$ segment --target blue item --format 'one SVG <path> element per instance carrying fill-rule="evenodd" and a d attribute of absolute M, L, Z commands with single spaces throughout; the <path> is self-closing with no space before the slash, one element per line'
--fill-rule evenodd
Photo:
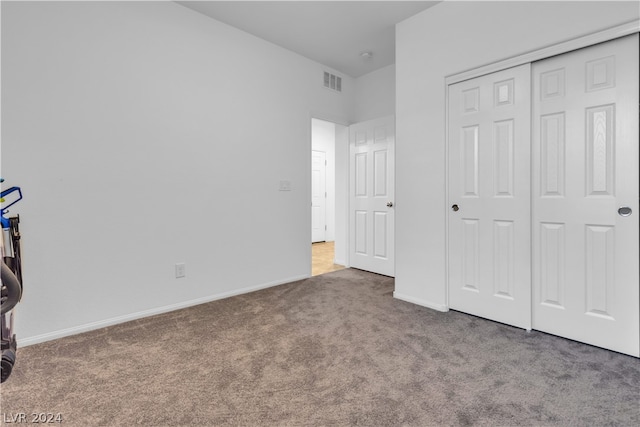
<path fill-rule="evenodd" d="M 1 192 L 0 197 L 3 203 L 1 211 L 1 218 L 2 228 L 9 228 L 9 219 L 4 216 L 8 213 L 8 208 L 16 203 L 22 199 L 22 193 L 20 187 L 15 187 L 15 186 Z M 4 205 L 4 202 L 7 196 L 17 191 L 17 198 L 9 203 L 8 205 Z"/>
<path fill-rule="evenodd" d="M 0 260 L 2 269 L 0 289 L 1 293 L 0 324 L 0 348 L 1 352 L 0 365 L 0 382 L 4 382 L 9 378 L 16 360 L 17 343 L 15 334 L 13 332 L 14 307 L 20 301 L 22 294 L 22 283 L 20 246 L 19 217 L 4 217 L 10 212 L 8 208 L 22 199 L 21 189 L 17 187 L 13 187 L 0 192 L 1 214 L 3 253 L 4 257 Z M 4 179 L 0 178 L 0 182 L 4 182 Z"/>

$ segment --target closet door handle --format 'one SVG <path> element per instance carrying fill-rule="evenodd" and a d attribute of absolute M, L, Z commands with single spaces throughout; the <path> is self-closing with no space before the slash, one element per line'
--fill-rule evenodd
<path fill-rule="evenodd" d="M 625 207 L 620 207 L 618 210 L 618 214 L 621 216 L 626 217 L 631 215 L 632 214 L 632 210 L 630 207 L 624 206 Z"/>
<path fill-rule="evenodd" d="M 453 204 L 455 205 L 452 205 L 451 209 L 455 212 L 457 212 L 459 210 L 459 206 L 457 204 Z"/>

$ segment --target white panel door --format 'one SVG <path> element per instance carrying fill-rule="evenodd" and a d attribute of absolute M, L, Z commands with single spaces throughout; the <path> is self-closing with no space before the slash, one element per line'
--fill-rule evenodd
<path fill-rule="evenodd" d="M 530 64 L 520 66 L 455 84 L 449 87 L 448 201 L 449 207 L 448 244 L 449 306 L 453 309 L 527 329 L 531 328 L 530 218 Z"/>
<path fill-rule="evenodd" d="M 350 126 L 350 254 L 349 263 L 351 267 L 357 268 L 389 276 L 394 276 L 394 165 L 395 119 L 391 116 L 383 118 L 355 124 Z"/>
<path fill-rule="evenodd" d="M 538 62 L 533 65 L 533 279 L 534 291 L 533 328 L 543 331 L 636 356 L 640 356 L 639 257 L 639 217 L 638 62 L 638 34 L 630 36 Z"/>
<path fill-rule="evenodd" d="M 321 242 L 326 240 L 326 152 L 318 151 L 313 150 L 312 153 L 312 242 Z"/>

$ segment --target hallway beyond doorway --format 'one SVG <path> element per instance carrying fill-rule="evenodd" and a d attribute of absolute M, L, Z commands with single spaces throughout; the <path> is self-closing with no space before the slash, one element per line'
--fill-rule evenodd
<path fill-rule="evenodd" d="M 334 264 L 334 242 L 319 242 L 312 244 L 312 276 L 315 276 L 326 273 L 341 270 L 345 268 L 343 265 Z"/>

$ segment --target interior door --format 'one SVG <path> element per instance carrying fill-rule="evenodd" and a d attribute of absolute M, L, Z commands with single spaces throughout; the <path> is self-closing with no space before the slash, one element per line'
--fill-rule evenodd
<path fill-rule="evenodd" d="M 312 243 L 318 242 L 322 242 L 326 240 L 326 153 L 322 151 L 317 151 L 313 150 L 312 153 Z"/>
<path fill-rule="evenodd" d="M 448 244 L 449 306 L 453 309 L 527 329 L 531 328 L 530 213 L 530 64 L 520 66 L 472 79 L 449 86 L 448 201 Z"/>
<path fill-rule="evenodd" d="M 388 117 L 350 125 L 350 250 L 349 266 L 389 276 L 394 276 L 394 176 L 395 117 Z"/>
<path fill-rule="evenodd" d="M 619 39 L 541 61 L 533 65 L 533 196 L 533 277 L 534 291 L 533 328 L 543 331 L 636 356 L 640 356 L 639 257 L 639 215 L 638 64 L 638 34 Z"/>

